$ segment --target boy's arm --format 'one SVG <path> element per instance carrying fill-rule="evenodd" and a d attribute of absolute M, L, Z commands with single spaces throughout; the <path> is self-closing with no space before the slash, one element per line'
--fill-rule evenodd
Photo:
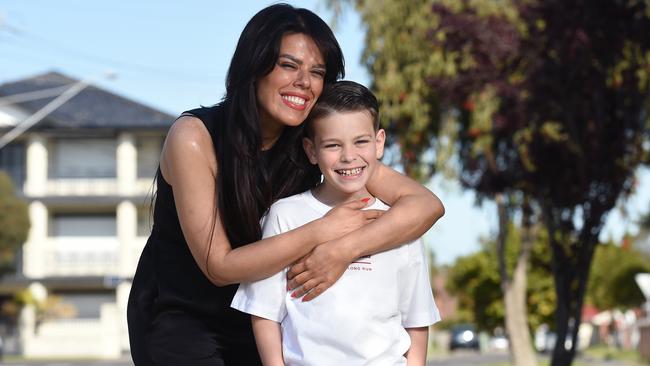
<path fill-rule="evenodd" d="M 428 334 L 429 330 L 428 327 L 418 327 L 416 328 L 406 328 L 407 333 L 408 333 L 411 340 L 411 345 L 405 356 L 406 356 L 407 360 L 407 366 L 424 366 L 426 362 L 427 349 L 428 341 Z"/>
<path fill-rule="evenodd" d="M 280 324 L 271 320 L 259 317 L 253 315 L 251 316 L 253 329 L 257 346 L 262 362 L 264 366 L 284 366 Z"/>

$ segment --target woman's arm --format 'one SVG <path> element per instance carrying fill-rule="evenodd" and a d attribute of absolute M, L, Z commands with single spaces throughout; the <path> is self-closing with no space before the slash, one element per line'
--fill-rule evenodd
<path fill-rule="evenodd" d="M 331 286 L 342 274 L 350 263 L 359 257 L 393 248 L 422 236 L 444 213 L 444 208 L 437 196 L 420 184 L 380 163 L 378 168 L 367 184 L 368 191 L 391 206 L 387 212 L 376 220 L 340 238 L 316 247 L 312 253 L 302 259 L 291 268 L 288 274 L 290 290 L 300 287 L 294 294 L 300 296 L 310 292 L 303 300 L 307 301 L 317 296 Z"/>
<path fill-rule="evenodd" d="M 427 347 L 428 341 L 428 327 L 420 327 L 416 328 L 407 328 L 406 330 L 411 340 L 411 344 L 409 349 L 406 354 L 407 362 L 407 366 L 424 366 L 426 362 Z"/>
<path fill-rule="evenodd" d="M 370 193 L 386 203 L 391 207 L 376 224 L 351 233 L 346 236 L 350 251 L 356 249 L 357 253 L 353 253 L 354 259 L 362 255 L 366 255 L 393 248 L 421 237 L 434 225 L 436 221 L 444 215 L 444 206 L 438 197 L 424 186 L 390 168 L 380 163 L 375 173 L 369 180 L 367 187 Z M 372 235 L 368 244 L 360 245 L 351 243 L 369 235 Z"/>
<path fill-rule="evenodd" d="M 259 317 L 253 315 L 251 316 L 253 329 L 256 342 L 260 357 L 264 366 L 284 366 L 284 363 L 282 349 L 282 340 L 280 324 L 271 320 Z"/>
<path fill-rule="evenodd" d="M 374 212 L 368 213 L 360 210 L 365 204 L 359 200 L 339 207 L 333 213 L 311 223 L 286 233 L 243 246 L 233 250 L 220 220 L 221 212 L 215 207 L 216 175 L 218 171 L 217 162 L 209 133 L 201 121 L 193 117 L 181 117 L 171 128 L 162 151 L 161 162 L 161 172 L 166 181 L 172 186 L 175 203 L 180 223 L 185 239 L 196 262 L 207 278 L 217 285 L 223 285 L 260 279 L 277 272 L 310 251 L 318 244 L 343 235 L 361 226 L 377 217 L 380 213 Z"/>

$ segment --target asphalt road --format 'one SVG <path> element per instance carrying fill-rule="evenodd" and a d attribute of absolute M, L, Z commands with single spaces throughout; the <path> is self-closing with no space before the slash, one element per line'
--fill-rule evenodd
<path fill-rule="evenodd" d="M 465 351 L 461 351 L 443 356 L 434 356 L 434 359 L 428 362 L 426 366 L 462 366 L 485 365 L 504 364 L 509 362 L 509 356 L 506 352 L 492 353 L 476 353 Z M 595 359 L 582 355 L 578 355 L 575 359 L 583 364 L 594 366 L 643 366 L 634 362 L 619 360 L 611 360 Z M 538 360 L 542 362 L 539 364 L 548 363 L 549 355 L 538 355 Z"/>
<path fill-rule="evenodd" d="M 509 358 L 507 353 L 481 353 L 470 351 L 456 351 L 458 352 L 451 353 L 447 355 L 441 356 L 434 355 L 432 360 L 427 363 L 427 366 L 463 366 L 486 365 L 508 362 Z"/>
<path fill-rule="evenodd" d="M 5 361 L 0 361 L 0 365 L 25 366 L 99 366 L 134 366 L 130 358 L 126 358 L 118 360 L 97 361 L 79 360 L 13 360 L 9 359 Z"/>
<path fill-rule="evenodd" d="M 507 353 L 477 353 L 469 351 L 461 351 L 443 355 L 434 355 L 432 360 L 427 363 L 427 366 L 459 366 L 490 365 L 508 362 L 509 358 Z M 0 365 L 25 366 L 125 366 L 134 366 L 130 359 L 126 357 L 120 360 L 102 361 L 92 361 L 74 360 L 66 361 L 62 360 L 50 361 L 43 360 L 39 361 L 31 360 L 8 360 L 4 362 L 0 361 Z M 580 358 L 583 363 L 594 366 L 634 366 L 637 364 L 621 361 L 612 361 L 595 360 Z"/>
<path fill-rule="evenodd" d="M 468 366 L 494 364 L 506 361 L 509 357 L 505 354 L 482 354 L 471 352 L 460 351 L 444 356 L 438 356 L 427 364 L 427 366 Z M 120 360 L 106 361 L 86 361 L 82 360 L 72 361 L 56 360 L 49 361 L 43 360 L 39 361 L 33 360 L 20 360 L 0 362 L 0 365 L 25 366 L 117 366 L 132 366 L 133 364 L 129 358 L 125 358 Z"/>

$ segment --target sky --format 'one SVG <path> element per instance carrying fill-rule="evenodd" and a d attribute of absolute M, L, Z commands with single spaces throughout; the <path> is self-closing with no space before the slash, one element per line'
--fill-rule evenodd
<path fill-rule="evenodd" d="M 258 11 L 273 2 L 267 1 L 240 0 L 228 3 L 210 0 L 187 0 L 182 2 L 167 0 L 56 0 L 0 0 L 0 84 L 55 70 L 77 79 L 89 79 L 96 85 L 126 97 L 174 115 L 189 109 L 218 102 L 224 94 L 225 75 L 239 35 L 247 21 Z M 496 231 L 495 206 L 488 202 L 477 208 L 473 193 L 464 191 L 455 183 L 436 177 L 427 185 L 443 200 L 447 214 L 425 235 L 424 240 L 434 255 L 437 264 L 449 264 L 459 256 L 469 254 L 479 249 L 480 238 L 494 235 Z M 355 11 L 348 8 L 334 30 L 346 58 L 346 78 L 369 86 L 371 77 L 361 62 L 365 32 Z M 638 192 L 612 212 L 601 235 L 601 240 L 619 240 L 626 231 L 636 233 L 638 216 L 650 209 L 650 172 L 643 170 L 638 173 Z M 331 23 L 332 15 L 322 0 L 286 1 L 294 6 L 307 8 L 320 15 L 326 22 Z M 114 74 L 114 78 L 107 78 L 108 73 Z"/>

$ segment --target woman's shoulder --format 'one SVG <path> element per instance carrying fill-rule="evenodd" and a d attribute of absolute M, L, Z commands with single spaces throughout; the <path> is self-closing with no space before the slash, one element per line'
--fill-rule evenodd
<path fill-rule="evenodd" d="M 219 120 L 224 119 L 223 112 L 224 107 L 220 104 L 209 106 L 205 107 L 205 106 L 185 111 L 181 113 L 181 117 L 186 116 L 192 116 L 200 120 L 208 127 L 214 124 Z"/>
<path fill-rule="evenodd" d="M 216 172 L 216 159 L 210 134 L 201 120 L 194 116 L 188 115 L 183 115 L 176 120 L 170 129 L 164 144 L 161 159 L 161 170 L 165 179 L 173 185 L 175 171 L 182 167 L 186 169 L 190 167 L 195 170 L 199 170 L 203 167 L 210 169 L 213 173 Z M 169 169 L 172 167 L 177 167 L 174 169 Z"/>
<path fill-rule="evenodd" d="M 210 135 L 202 120 L 195 116 L 187 114 L 183 114 L 172 125 L 168 133 L 166 144 L 170 144 L 184 146 L 190 146 L 194 144 L 200 144 L 210 142 Z"/>

